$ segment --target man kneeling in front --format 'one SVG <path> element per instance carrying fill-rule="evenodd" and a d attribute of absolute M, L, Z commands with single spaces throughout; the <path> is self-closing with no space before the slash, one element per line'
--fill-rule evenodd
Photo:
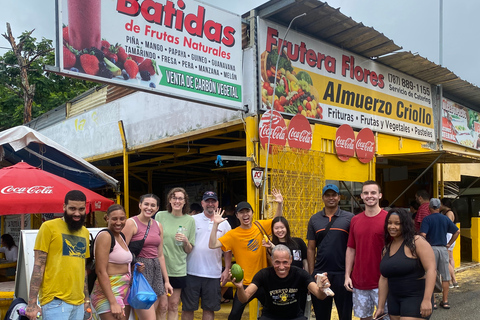
<path fill-rule="evenodd" d="M 291 265 L 292 261 L 292 257 L 290 249 L 284 245 L 279 244 L 273 248 L 271 257 L 273 266 L 265 268 L 256 273 L 250 285 L 244 290 L 243 281 L 237 282 L 235 278 L 231 279 L 236 287 L 238 297 L 241 303 L 245 303 L 254 295 L 259 288 L 263 288 L 265 292 L 265 304 L 263 307 L 262 315 L 259 320 L 287 319 L 296 320 L 305 320 L 302 310 L 306 306 L 300 306 L 298 301 L 306 301 L 306 296 L 309 291 L 319 299 L 324 300 L 326 296 L 322 289 L 329 287 L 328 278 L 324 276 L 319 287 L 315 282 L 314 278 L 306 271 L 300 268 Z"/>

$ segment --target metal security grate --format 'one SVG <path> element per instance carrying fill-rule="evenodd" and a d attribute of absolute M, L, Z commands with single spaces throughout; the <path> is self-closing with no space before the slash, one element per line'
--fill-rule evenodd
<path fill-rule="evenodd" d="M 297 149 L 273 146 L 268 181 L 268 186 L 270 191 L 272 187 L 280 190 L 284 198 L 284 216 L 289 222 L 292 236 L 306 239 L 307 226 L 310 218 L 313 214 L 321 210 L 323 206 L 321 191 L 325 183 L 325 153 L 318 151 Z M 274 203 L 270 192 L 267 199 L 268 207 L 265 212 L 265 218 L 272 218 L 277 206 Z"/>

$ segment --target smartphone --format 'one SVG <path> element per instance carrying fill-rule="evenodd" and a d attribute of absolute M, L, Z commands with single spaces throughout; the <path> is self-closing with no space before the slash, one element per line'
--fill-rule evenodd
<path fill-rule="evenodd" d="M 374 320 L 378 320 L 385 319 L 385 317 L 389 314 L 385 313 L 381 315 L 376 318 L 372 319 Z"/>

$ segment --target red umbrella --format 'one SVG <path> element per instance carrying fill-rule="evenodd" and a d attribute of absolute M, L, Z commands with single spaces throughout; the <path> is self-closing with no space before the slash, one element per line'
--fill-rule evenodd
<path fill-rule="evenodd" d="M 32 213 L 64 213 L 63 204 L 66 193 L 72 190 L 80 190 L 85 194 L 87 199 L 86 208 L 87 213 L 93 211 L 106 211 L 108 207 L 115 202 L 98 194 L 75 183 L 63 178 L 32 166 L 24 162 L 20 162 L 16 164 L 0 170 L 0 215 Z"/>

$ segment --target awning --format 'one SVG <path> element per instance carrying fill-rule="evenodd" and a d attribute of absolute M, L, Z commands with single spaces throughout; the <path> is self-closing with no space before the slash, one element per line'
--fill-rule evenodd
<path fill-rule="evenodd" d="M 444 150 L 439 151 L 434 151 L 422 153 L 391 154 L 377 155 L 377 158 L 391 159 L 391 160 L 407 162 L 407 163 L 424 164 L 428 165 L 434 161 L 440 156 L 440 158 L 435 162 L 440 163 L 480 163 L 480 155 L 476 156 L 473 154 L 469 154 L 450 151 Z"/>
<path fill-rule="evenodd" d="M 113 178 L 52 140 L 32 129 L 25 126 L 17 126 L 0 132 L 0 167 L 12 165 L 22 161 L 56 175 L 76 183 L 88 189 L 100 188 L 108 185 L 116 190 L 119 182 Z"/>

